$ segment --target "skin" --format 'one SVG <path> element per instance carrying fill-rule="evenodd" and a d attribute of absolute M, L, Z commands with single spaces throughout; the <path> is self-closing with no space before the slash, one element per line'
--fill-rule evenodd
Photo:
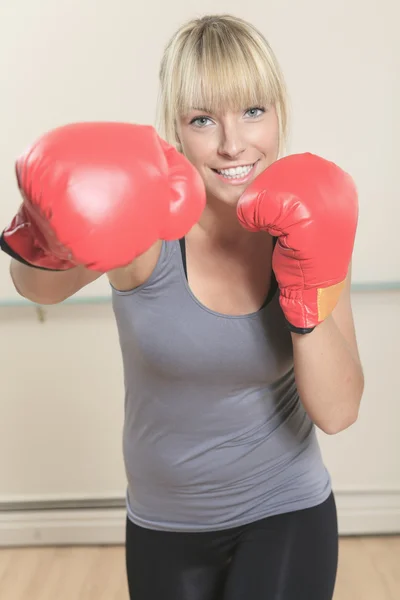
<path fill-rule="evenodd" d="M 241 195 L 249 184 L 266 168 L 275 161 L 278 155 L 279 133 L 278 118 L 274 107 L 251 107 L 240 110 L 223 112 L 219 114 L 195 109 L 178 119 L 177 130 L 184 154 L 201 174 L 205 184 L 207 195 L 207 207 L 201 219 L 197 225 L 220 239 L 235 239 L 238 243 L 248 235 L 238 225 L 236 215 L 236 206 Z M 214 169 L 223 169 L 256 163 L 250 177 L 244 182 L 239 184 L 233 180 L 225 179 L 216 173 Z"/>

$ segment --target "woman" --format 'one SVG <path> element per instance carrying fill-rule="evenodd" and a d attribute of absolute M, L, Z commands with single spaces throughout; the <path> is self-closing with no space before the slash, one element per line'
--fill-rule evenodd
<path fill-rule="evenodd" d="M 51 264 L 42 258 L 27 261 L 26 245 L 10 250 L 10 239 L 3 235 L 3 249 L 14 255 L 11 271 L 16 288 L 25 296 L 40 302 L 61 301 L 107 270 L 113 291 L 113 305 L 119 332 L 125 376 L 124 458 L 128 477 L 126 543 L 126 562 L 130 596 L 136 600 L 327 600 L 333 597 L 337 566 L 338 546 L 337 515 L 330 477 L 324 465 L 316 437 L 315 426 L 332 435 L 350 426 L 357 418 L 363 383 L 350 302 L 350 270 L 333 310 L 305 328 L 293 307 L 284 303 L 279 259 L 272 270 L 274 246 L 282 259 L 282 247 L 266 229 L 253 230 L 243 195 L 283 155 L 287 130 L 287 102 L 283 78 L 272 50 L 259 32 L 245 21 L 228 15 L 203 17 L 183 25 L 168 44 L 162 60 L 159 114 L 161 134 L 201 175 L 207 199 L 179 240 L 171 234 L 166 242 L 161 236 L 127 266 L 95 272 L 74 264 Z M 122 243 L 112 237 L 109 252 Z M 24 186 L 21 168 L 18 182 Z"/>

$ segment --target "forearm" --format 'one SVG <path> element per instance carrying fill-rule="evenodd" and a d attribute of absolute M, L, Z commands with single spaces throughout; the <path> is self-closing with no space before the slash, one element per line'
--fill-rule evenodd
<path fill-rule="evenodd" d="M 78 267 L 62 271 L 53 271 L 40 269 L 28 266 L 14 259 L 11 259 L 10 270 L 10 274 L 15 287 L 20 295 L 30 300 L 39 304 L 55 304 L 64 300 L 73 294 L 85 285 L 98 278 L 100 274 L 96 272 L 90 272 L 83 267 Z"/>
<path fill-rule="evenodd" d="M 322 323 L 316 327 L 312 333 L 306 335 L 292 334 L 294 358 L 295 377 L 300 397 L 304 407 L 314 423 L 326 433 L 333 434 L 349 427 L 357 418 L 364 385 L 363 371 L 360 363 L 336 324 L 332 314 Z"/>

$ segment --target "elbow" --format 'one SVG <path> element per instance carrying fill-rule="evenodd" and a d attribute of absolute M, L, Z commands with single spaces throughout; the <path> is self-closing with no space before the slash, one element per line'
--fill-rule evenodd
<path fill-rule="evenodd" d="M 54 305 L 62 302 L 69 298 L 70 294 L 65 292 L 61 295 L 58 287 L 52 290 L 49 286 L 37 285 L 37 282 L 33 282 L 28 279 L 28 283 L 23 277 L 18 277 L 18 273 L 15 272 L 15 263 L 11 262 L 10 269 L 10 275 L 14 288 L 18 295 L 24 299 L 37 305 Z"/>
<path fill-rule="evenodd" d="M 40 295 L 30 294 L 23 297 L 33 303 L 37 305 L 47 306 L 56 305 L 68 300 L 69 295 L 59 296 L 48 296 Z"/>
<path fill-rule="evenodd" d="M 358 380 L 357 389 L 353 393 L 353 398 L 352 402 L 353 408 L 350 410 L 343 411 L 343 413 L 335 418 L 331 418 L 330 420 L 319 425 L 323 432 L 329 435 L 335 435 L 349 428 L 357 422 L 359 415 L 361 401 L 364 391 L 364 387 L 365 383 L 362 369 Z"/>
<path fill-rule="evenodd" d="M 349 428 L 356 423 L 358 417 L 358 413 L 357 415 L 346 418 L 348 419 L 343 419 L 339 421 L 332 421 L 328 423 L 320 423 L 319 428 L 326 434 L 331 436 L 342 432 Z"/>
<path fill-rule="evenodd" d="M 357 422 L 359 414 L 360 401 L 358 401 L 356 407 L 350 411 L 346 411 L 346 413 L 336 417 L 316 424 L 325 434 L 330 435 L 335 435 L 349 428 Z"/>
<path fill-rule="evenodd" d="M 28 291 L 22 291 L 14 282 L 14 287 L 19 296 L 28 301 L 34 304 L 39 305 L 54 305 L 62 302 L 68 298 L 68 296 L 60 298 L 60 297 L 54 298 L 56 297 L 48 297 L 40 294 L 36 294 L 30 290 Z"/>

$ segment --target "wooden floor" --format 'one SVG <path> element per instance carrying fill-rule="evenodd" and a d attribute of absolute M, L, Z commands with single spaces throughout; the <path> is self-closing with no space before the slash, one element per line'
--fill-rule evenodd
<path fill-rule="evenodd" d="M 61 547 L 55 548 L 0 549 L 0 598 L 6 600 L 128 600 L 123 547 L 82 547 L 72 548 Z M 348 537 L 340 539 L 339 569 L 334 600 L 400 600 L 400 537 L 389 537 Z"/>

